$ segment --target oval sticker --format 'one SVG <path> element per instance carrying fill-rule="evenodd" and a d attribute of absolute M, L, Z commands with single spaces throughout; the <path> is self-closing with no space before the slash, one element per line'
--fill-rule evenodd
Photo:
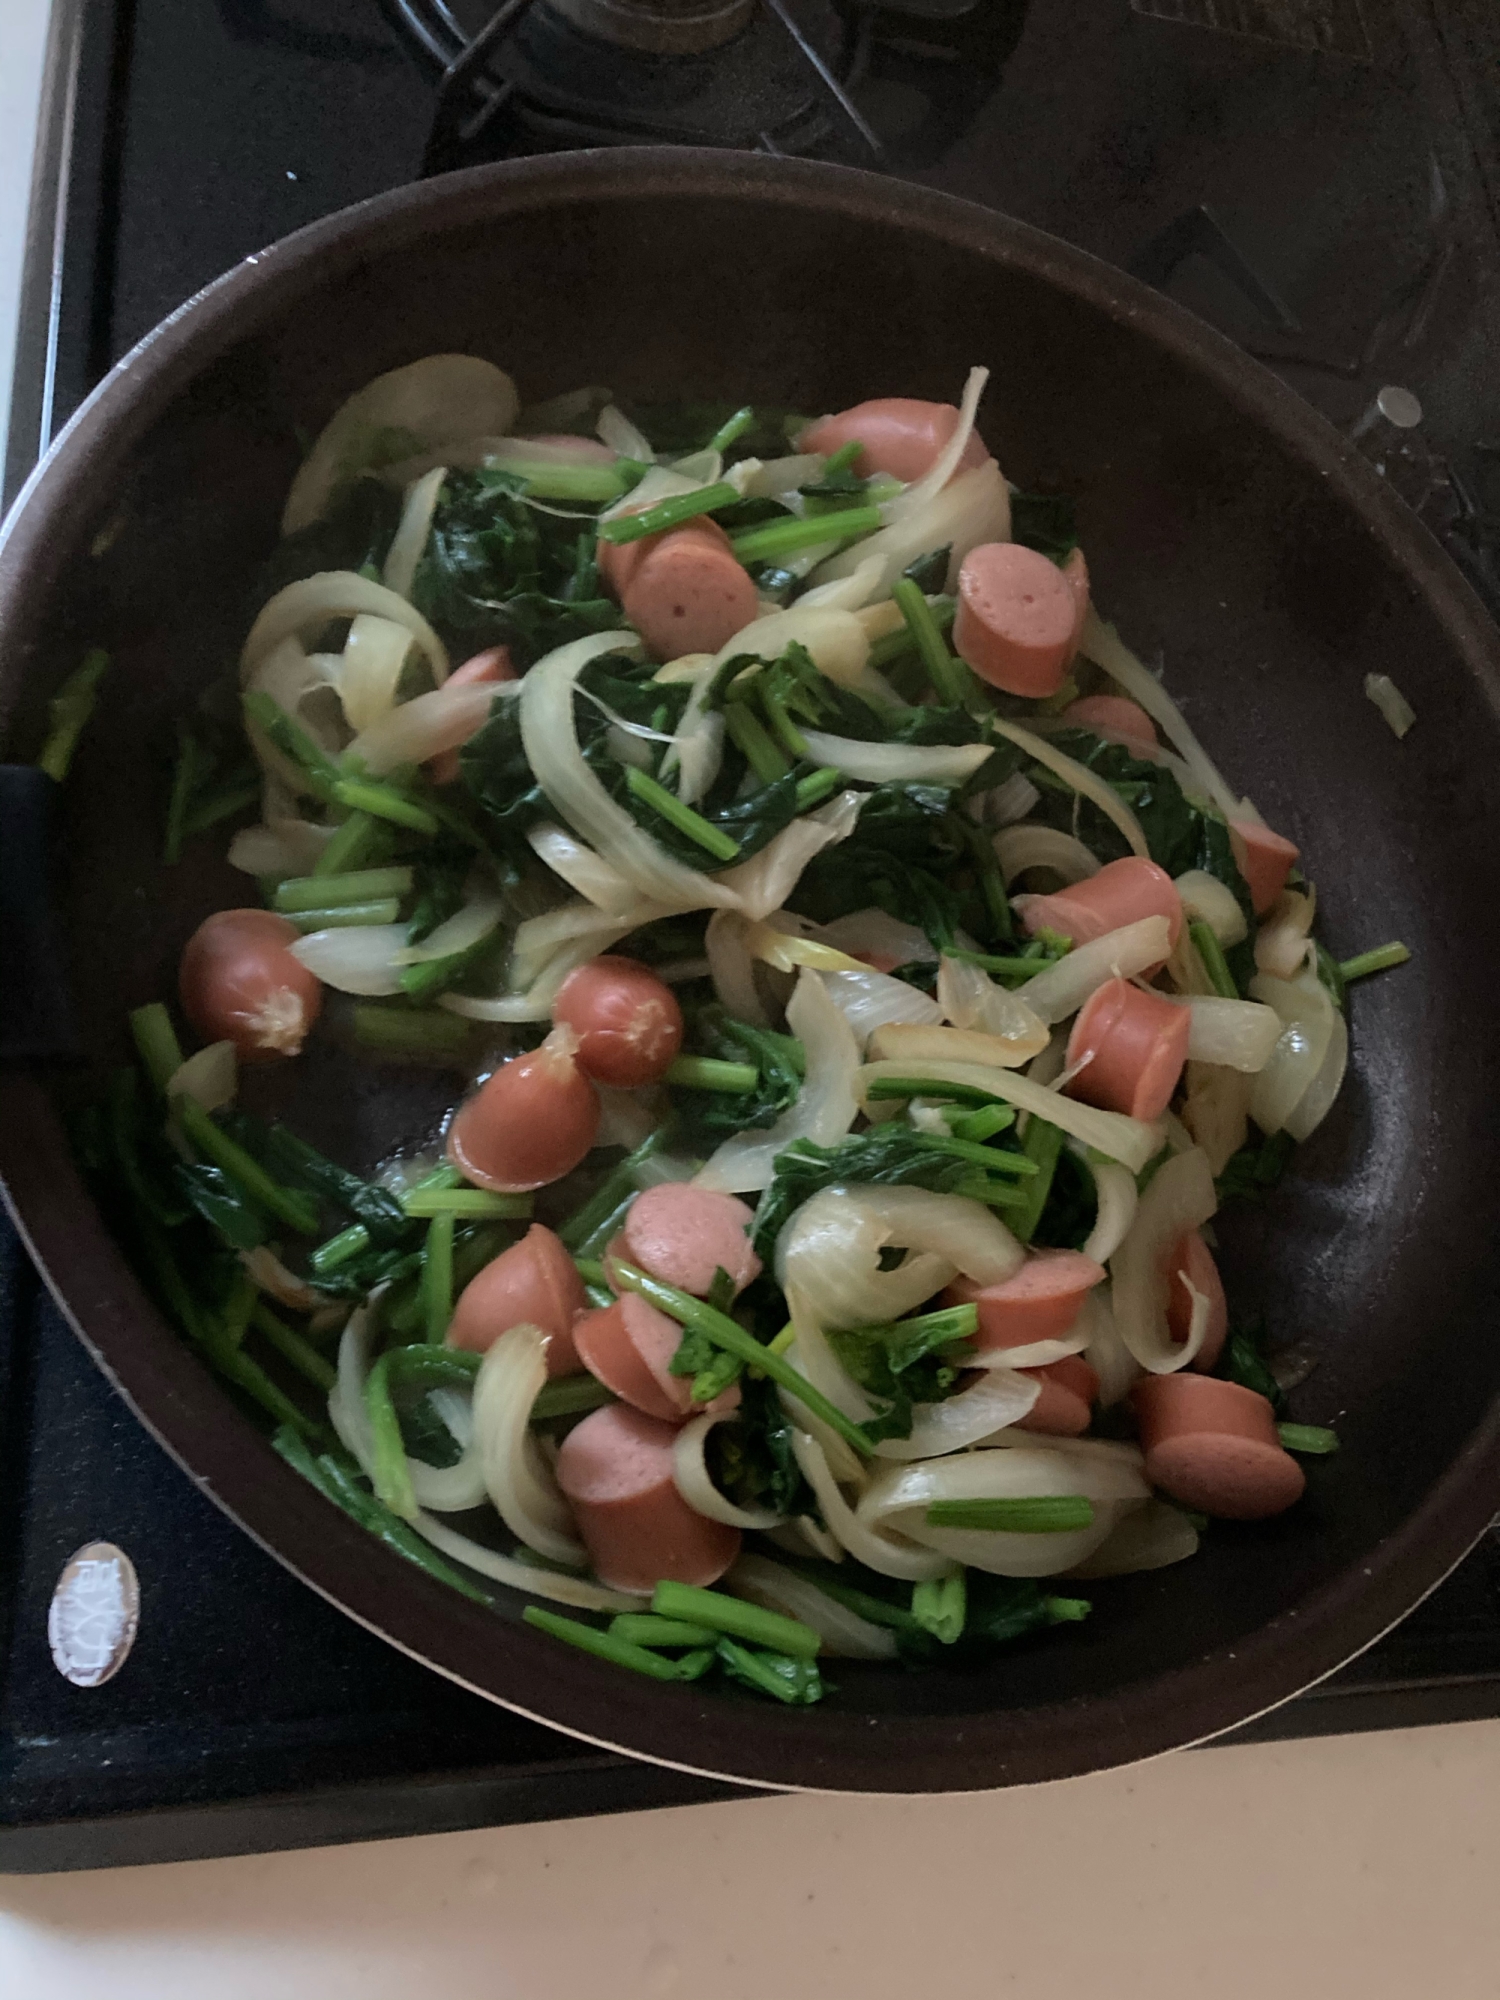
<path fill-rule="evenodd" d="M 126 1661 L 136 1636 L 139 1617 L 139 1584 L 133 1564 L 122 1550 L 108 1542 L 95 1542 L 77 1549 L 62 1571 L 51 1600 L 48 1617 L 48 1638 L 53 1662 L 63 1678 L 80 1687 L 97 1687 L 110 1679 Z"/>

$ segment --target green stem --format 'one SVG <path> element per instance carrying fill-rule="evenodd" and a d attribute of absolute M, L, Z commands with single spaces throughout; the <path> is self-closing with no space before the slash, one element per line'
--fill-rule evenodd
<path fill-rule="evenodd" d="M 851 470 L 865 448 L 860 440 L 854 439 L 841 446 L 826 459 L 821 478 L 826 481 L 831 477 L 847 470 Z"/>
<path fill-rule="evenodd" d="M 405 896 L 411 889 L 415 873 L 411 867 L 399 866 L 358 870 L 339 874 L 335 881 L 319 875 L 288 878 L 279 883 L 272 898 L 272 907 L 279 912 L 294 914 L 312 910 L 327 911 L 343 906 Z"/>
<path fill-rule="evenodd" d="M 875 532 L 883 525 L 879 507 L 863 506 L 808 517 L 779 520 L 751 528 L 732 538 L 733 553 L 742 564 L 779 559 L 826 542 L 835 543 Z"/>
<path fill-rule="evenodd" d="M 534 1605 L 526 1605 L 522 1615 L 525 1622 L 555 1638 L 606 1661 L 663 1681 L 679 1681 L 682 1677 L 675 1662 L 645 1648 L 612 1636 L 607 1632 L 573 1619 L 546 1611 Z"/>
<path fill-rule="evenodd" d="M 739 856 L 739 844 L 679 799 L 648 774 L 635 766 L 629 766 L 626 775 L 627 788 L 633 796 L 652 809 L 711 856 L 722 862 L 731 862 Z"/>
<path fill-rule="evenodd" d="M 163 856 L 165 865 L 175 865 L 180 861 L 189 802 L 199 782 L 204 762 L 203 750 L 196 737 L 179 724 L 179 751 L 174 770 L 166 820 Z"/>
<path fill-rule="evenodd" d="M 704 449 L 721 453 L 738 440 L 755 422 L 755 413 L 752 406 L 744 406 L 728 418 L 711 437 Z"/>
<path fill-rule="evenodd" d="M 1077 1531 L 1091 1526 L 1094 1518 L 1093 1502 L 1080 1495 L 960 1499 L 934 1502 L 927 1508 L 926 1519 L 931 1527 L 988 1532 L 1056 1533 Z"/>
<path fill-rule="evenodd" d="M 616 1614 L 607 1630 L 610 1635 L 629 1643 L 657 1650 L 679 1648 L 696 1648 L 715 1643 L 716 1634 L 705 1626 L 678 1619 L 668 1619 L 649 1612 Z"/>
<path fill-rule="evenodd" d="M 1341 1447 L 1336 1433 L 1328 1427 L 1286 1423 L 1277 1425 L 1278 1434 L 1283 1448 L 1289 1452 L 1311 1455 L 1325 1455 L 1336 1451 Z"/>
<path fill-rule="evenodd" d="M 158 1094 L 164 1095 L 167 1083 L 184 1059 L 168 1009 L 161 1003 L 150 1003 L 130 1012 L 129 1023 L 139 1055 Z"/>
<path fill-rule="evenodd" d="M 676 527 L 699 516 L 735 503 L 741 496 L 732 484 L 722 481 L 687 494 L 670 497 L 640 512 L 621 514 L 599 524 L 599 539 L 615 545 L 627 544 Z"/>
<path fill-rule="evenodd" d="M 379 823 L 366 813 L 354 811 L 338 828 L 314 864 L 313 876 L 320 879 L 335 876 L 357 867 L 380 836 Z"/>
<path fill-rule="evenodd" d="M 992 1104 L 982 1109 L 965 1114 L 954 1122 L 951 1129 L 955 1138 L 973 1143 L 982 1143 L 1002 1131 L 1010 1128 L 1015 1122 L 1014 1108 L 1004 1104 Z"/>
<path fill-rule="evenodd" d="M 1412 955 L 1408 947 L 1399 942 L 1393 942 L 1355 956 L 1340 963 L 1340 970 L 1346 983 L 1408 962 Z"/>
<path fill-rule="evenodd" d="M 1091 1601 L 1079 1598 L 1047 1595 L 1042 1602 L 1048 1623 L 1082 1622 L 1089 1616 L 1092 1608 Z"/>
<path fill-rule="evenodd" d="M 612 1393 L 589 1373 L 559 1378 L 545 1382 L 532 1403 L 529 1420 L 533 1424 L 550 1422 L 561 1418 L 583 1414 L 606 1405 L 616 1400 Z"/>
<path fill-rule="evenodd" d="M 363 903 L 342 904 L 316 909 L 303 909 L 291 914 L 291 919 L 303 934 L 335 928 L 378 925 L 385 926 L 395 924 L 399 915 L 399 901 L 392 897 Z"/>
<path fill-rule="evenodd" d="M 535 1200 L 531 1194 L 508 1194 L 473 1188 L 449 1188 L 417 1186 L 402 1197 L 402 1207 L 407 1215 L 416 1218 L 461 1217 L 467 1219 L 530 1220 Z"/>
<path fill-rule="evenodd" d="M 728 734 L 762 784 L 772 783 L 785 776 L 791 768 L 789 762 L 746 701 L 737 699 L 727 702 L 724 709 L 725 724 Z"/>
<path fill-rule="evenodd" d="M 806 741 L 790 714 L 782 697 L 772 685 L 769 676 L 760 676 L 756 684 L 756 690 L 776 738 L 791 756 L 802 760 L 810 755 Z"/>
<path fill-rule="evenodd" d="M 944 1308 L 898 1321 L 856 1328 L 839 1338 L 857 1339 L 874 1337 L 886 1342 L 919 1340 L 924 1347 L 974 1338 L 978 1327 L 977 1305 L 968 1304 Z"/>
<path fill-rule="evenodd" d="M 807 1705 L 820 1700 L 823 1690 L 816 1662 L 807 1657 L 745 1647 L 726 1635 L 719 1639 L 715 1652 L 720 1663 L 738 1680 L 789 1705 Z"/>
<path fill-rule="evenodd" d="M 638 1192 L 637 1171 L 665 1144 L 666 1128 L 659 1125 L 643 1142 L 613 1169 L 588 1201 L 564 1223 L 558 1233 L 565 1247 L 577 1257 L 589 1257 L 608 1241 L 620 1212 Z"/>
<path fill-rule="evenodd" d="M 176 1101 L 177 1114 L 185 1134 L 196 1150 L 222 1169 L 244 1194 L 303 1236 L 315 1236 L 318 1226 L 317 1206 L 308 1195 L 282 1187 L 241 1147 L 218 1127 L 208 1112 L 190 1096 L 184 1093 Z"/>
<path fill-rule="evenodd" d="M 1013 1233 L 1023 1244 L 1031 1241 L 1049 1196 L 1064 1137 L 1062 1130 L 1051 1122 L 1033 1115 L 1029 1119 L 1022 1143 L 1026 1157 L 1033 1161 L 1037 1169 L 1035 1177 L 1023 1185 L 1027 1203 L 1008 1220 Z"/>
<path fill-rule="evenodd" d="M 367 781 L 340 778 L 332 786 L 332 796 L 336 802 L 425 835 L 438 833 L 440 822 L 434 814 L 388 787 Z"/>
<path fill-rule="evenodd" d="M 658 1617 L 689 1622 L 718 1634 L 725 1634 L 796 1657 L 815 1658 L 821 1647 L 821 1635 L 801 1621 L 731 1596 L 666 1579 L 657 1584 L 652 1601 L 652 1610 Z"/>
<path fill-rule="evenodd" d="M 620 497 L 627 489 L 627 480 L 618 466 L 572 466 L 548 462 L 515 460 L 506 462 L 502 469 L 507 475 L 524 480 L 526 497 L 594 504 L 606 504 Z"/>
<path fill-rule="evenodd" d="M 37 766 L 59 785 L 65 781 L 79 739 L 92 714 L 97 697 L 98 684 L 109 665 L 109 654 L 96 647 L 89 651 L 80 665 L 65 681 L 49 705 L 49 728 L 37 761 Z"/>
<path fill-rule="evenodd" d="M 912 579 L 903 577 L 896 583 L 891 592 L 941 701 L 948 706 L 960 706 L 966 690 L 964 668 L 949 651 L 942 632 L 919 587 Z"/>
<path fill-rule="evenodd" d="M 901 627 L 887 634 L 872 644 L 869 656 L 869 665 L 879 670 L 891 665 L 915 650 L 915 642 L 910 627 L 904 623 Z M 956 600 L 948 596 L 939 596 L 927 604 L 928 611 L 941 632 L 951 629 L 956 610 Z"/>
<path fill-rule="evenodd" d="M 808 811 L 831 795 L 843 781 L 843 774 L 834 767 L 822 767 L 798 782 L 796 789 L 796 809 L 799 814 Z"/>
<path fill-rule="evenodd" d="M 780 1356 L 772 1352 L 737 1323 L 705 1303 L 622 1262 L 616 1262 L 613 1272 L 617 1287 L 636 1291 L 677 1321 L 706 1337 L 712 1344 L 757 1367 L 793 1395 L 863 1456 L 870 1456 L 873 1449 L 863 1430 Z"/>
<path fill-rule="evenodd" d="M 1195 919 L 1188 924 L 1189 934 L 1216 994 L 1229 999 L 1236 999 L 1240 997 L 1217 935 L 1206 921 Z"/>
<path fill-rule="evenodd" d="M 201 833 L 210 827 L 255 805 L 261 796 L 262 782 L 258 776 L 223 786 L 202 799 L 187 812 L 182 825 L 183 838 Z"/>
<path fill-rule="evenodd" d="M 977 1177 L 972 1181 L 966 1181 L 958 1185 L 953 1192 L 993 1208 L 1012 1210 L 1027 1207 L 1027 1197 L 1023 1191 L 1010 1183 Z"/>
<path fill-rule="evenodd" d="M 415 1009 L 400 1005 L 357 1004 L 353 1010 L 353 1029 L 356 1039 L 370 1048 L 445 1064 L 468 1053 L 472 1031 L 469 1022 L 462 1017 L 441 1010 Z"/>
<path fill-rule="evenodd" d="M 277 750 L 300 768 L 312 793 L 326 802 L 332 802 L 340 775 L 337 764 L 314 741 L 309 734 L 268 695 L 250 690 L 241 697 L 245 713 Z"/>
<path fill-rule="evenodd" d="M 962 1637 L 967 1611 L 966 1572 L 961 1568 L 946 1576 L 917 1582 L 912 1593 L 912 1615 L 918 1625 L 944 1644 L 954 1644 Z"/>
<path fill-rule="evenodd" d="M 436 1213 L 429 1224 L 424 1245 L 420 1285 L 422 1312 L 427 1341 L 434 1346 L 442 1346 L 452 1316 L 453 1304 L 453 1257 L 455 1218 L 452 1212 Z"/>
<path fill-rule="evenodd" d="M 977 1086 L 930 1078 L 913 1077 L 882 1077 L 872 1080 L 866 1090 L 867 1101 L 882 1101 L 920 1098 L 983 1107 L 1004 1103 L 995 1094 Z"/>
<path fill-rule="evenodd" d="M 675 1057 L 663 1079 L 668 1085 L 706 1091 L 737 1094 L 751 1094 L 757 1089 L 760 1081 L 760 1071 L 753 1065 L 706 1057 L 688 1055 Z"/>
<path fill-rule="evenodd" d="M 335 1369 L 302 1336 L 283 1322 L 263 1301 L 258 1301 L 250 1316 L 251 1323 L 290 1364 L 311 1383 L 326 1393 L 334 1387 L 337 1379 Z"/>

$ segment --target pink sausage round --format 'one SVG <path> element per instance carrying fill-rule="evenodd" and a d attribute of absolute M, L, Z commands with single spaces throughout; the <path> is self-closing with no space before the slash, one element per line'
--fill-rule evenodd
<path fill-rule="evenodd" d="M 659 1581 L 668 1579 L 702 1587 L 715 1583 L 736 1560 L 742 1543 L 739 1530 L 700 1516 L 681 1498 L 672 1476 L 675 1428 L 622 1403 L 594 1411 L 568 1433 L 558 1453 L 557 1476 L 599 1579 L 612 1589 L 648 1594 Z"/>
<path fill-rule="evenodd" d="M 1189 1009 L 1116 977 L 1095 991 L 1079 1012 L 1068 1041 L 1065 1067 L 1082 1066 L 1066 1086 L 1068 1096 L 1149 1122 L 1159 1117 L 1168 1105 L 1186 1059 L 1190 1020 Z"/>
<path fill-rule="evenodd" d="M 1029 936 L 1047 928 L 1071 939 L 1075 945 L 1084 944 L 1148 916 L 1165 916 L 1169 926 L 1169 949 L 1176 946 L 1184 919 L 1180 894 L 1170 876 L 1154 862 L 1134 855 L 1104 865 L 1095 875 L 1053 894 L 1017 896 L 1013 903 Z"/>
<path fill-rule="evenodd" d="M 574 1345 L 573 1320 L 588 1304 L 578 1269 L 555 1233 L 541 1224 L 532 1224 L 526 1236 L 490 1262 L 469 1282 L 457 1300 L 446 1338 L 446 1345 L 484 1354 L 504 1332 L 519 1324 L 537 1325 L 548 1337 L 546 1356 L 548 1378 L 579 1372 L 583 1365 Z"/>
<path fill-rule="evenodd" d="M 1041 1384 L 1041 1395 L 1025 1417 L 1017 1421 L 1015 1428 L 1059 1436 L 1079 1436 L 1088 1430 L 1092 1416 L 1092 1406 L 1099 1393 L 1100 1379 L 1094 1368 L 1079 1356 L 1072 1356 L 1037 1369 L 1019 1371 L 1038 1378 Z"/>
<path fill-rule="evenodd" d="M 1236 821 L 1230 823 L 1231 843 L 1242 874 L 1250 891 L 1253 908 L 1258 916 L 1265 914 L 1281 895 L 1292 867 L 1299 858 L 1299 849 L 1291 842 L 1259 822 Z"/>
<path fill-rule="evenodd" d="M 449 676 L 446 686 L 509 682 L 518 679 L 508 648 L 501 645 L 483 651 L 467 660 Z M 444 785 L 456 781 L 460 775 L 461 767 L 458 747 L 440 752 L 428 761 L 427 768 L 435 784 Z"/>
<path fill-rule="evenodd" d="M 1070 660 L 1076 652 L 1087 620 L 1091 602 L 1089 573 L 1081 546 L 1075 546 L 1062 566 L 1061 572 L 1073 595 L 1075 611 Z"/>
<path fill-rule="evenodd" d="M 798 451 L 830 455 L 856 440 L 864 447 L 854 465 L 860 477 L 882 472 L 907 484 L 923 478 L 952 438 L 961 416 L 956 406 L 904 398 L 874 399 L 808 424 L 797 440 Z M 970 436 L 955 472 L 961 472 L 982 465 L 990 455 L 977 433 Z"/>
<path fill-rule="evenodd" d="M 1072 1327 L 1089 1292 L 1107 1277 L 1101 1265 L 1076 1250 L 1040 1249 L 1009 1280 L 983 1287 L 960 1275 L 942 1294 L 945 1305 L 974 1303 L 979 1313 L 975 1347 L 982 1350 L 1020 1346 L 1065 1335 Z"/>
<path fill-rule="evenodd" d="M 1120 740 L 1131 750 L 1154 756 L 1160 746 L 1154 722 L 1138 704 L 1126 697 L 1109 695 L 1093 695 L 1076 700 L 1064 711 L 1061 720 L 1066 724 L 1073 724 L 1103 736 Z"/>
<path fill-rule="evenodd" d="M 682 1327 L 638 1295 L 627 1293 L 605 1308 L 581 1314 L 573 1330 L 575 1345 L 585 1367 L 615 1394 L 652 1417 L 679 1423 L 698 1407 L 692 1402 L 691 1377 L 673 1375 L 669 1366 L 682 1339 Z M 716 1415 L 738 1407 L 741 1391 L 734 1385 L 707 1406 Z"/>
<path fill-rule="evenodd" d="M 728 548 L 720 548 L 703 535 L 687 535 L 671 532 L 641 561 L 623 594 L 624 613 L 655 657 L 666 660 L 697 652 L 714 653 L 759 616 L 759 601 L 753 580 Z"/>
<path fill-rule="evenodd" d="M 1168 1285 L 1167 1325 L 1171 1338 L 1181 1344 L 1190 1333 L 1193 1299 L 1179 1274 L 1185 1272 L 1193 1287 L 1209 1300 L 1207 1331 L 1198 1352 L 1189 1366 L 1200 1372 L 1209 1372 L 1217 1361 L 1227 1335 L 1228 1319 L 1227 1302 L 1216 1262 L 1197 1229 L 1186 1233 L 1173 1249 L 1167 1263 Z"/>
<path fill-rule="evenodd" d="M 995 542 L 973 548 L 964 559 L 959 573 L 959 599 L 953 626 L 954 649 L 983 680 L 1009 693 L 1029 698 L 1050 697 L 1061 685 L 1076 646 L 1077 601 L 1073 587 L 1058 566 L 1036 551 L 1017 543 Z"/>
<path fill-rule="evenodd" d="M 715 521 L 705 515 L 690 520 L 675 529 L 669 529 L 625 543 L 614 543 L 600 537 L 596 549 L 596 561 L 605 584 L 618 601 L 623 602 L 626 591 L 646 558 L 670 540 L 697 541 L 727 552 L 731 547 L 728 535 Z M 643 510 L 626 508 L 626 514 Z"/>
<path fill-rule="evenodd" d="M 1150 1481 L 1184 1505 L 1216 1518 L 1259 1520 L 1284 1511 L 1300 1497 L 1306 1485 L 1302 1469 L 1278 1442 L 1274 1410 L 1265 1398 L 1237 1384 L 1202 1375 L 1182 1373 L 1147 1375 L 1130 1391 Z"/>
<path fill-rule="evenodd" d="M 752 1210 L 734 1196 L 697 1187 L 689 1183 L 664 1183 L 644 1190 L 630 1205 L 620 1235 L 610 1247 L 612 1253 L 664 1282 L 696 1296 L 706 1296 L 719 1267 L 728 1273 L 738 1294 L 761 1273 L 761 1264 L 745 1233 L 754 1216 Z"/>

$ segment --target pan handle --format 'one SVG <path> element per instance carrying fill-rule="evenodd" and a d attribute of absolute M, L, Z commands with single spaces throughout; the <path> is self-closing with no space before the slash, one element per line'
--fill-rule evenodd
<path fill-rule="evenodd" d="M 54 895 L 55 828 L 60 802 L 60 790 L 52 778 L 35 766 L 0 764 L 0 1060 L 9 1063 L 76 1058 L 79 1052 L 62 926 Z"/>

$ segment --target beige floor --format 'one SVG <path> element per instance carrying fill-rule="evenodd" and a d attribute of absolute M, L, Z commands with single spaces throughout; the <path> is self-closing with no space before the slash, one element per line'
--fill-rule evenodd
<path fill-rule="evenodd" d="M 0 1880 L 0 1995 L 10 2000 L 611 2000 L 926 2000 L 926 1996 L 1079 2000 L 1491 2000 L 1500 1995 L 1500 1722 L 1187 1754 L 1129 1772 L 1028 1793 L 927 1801 L 788 1799 L 81 1877 Z"/>

